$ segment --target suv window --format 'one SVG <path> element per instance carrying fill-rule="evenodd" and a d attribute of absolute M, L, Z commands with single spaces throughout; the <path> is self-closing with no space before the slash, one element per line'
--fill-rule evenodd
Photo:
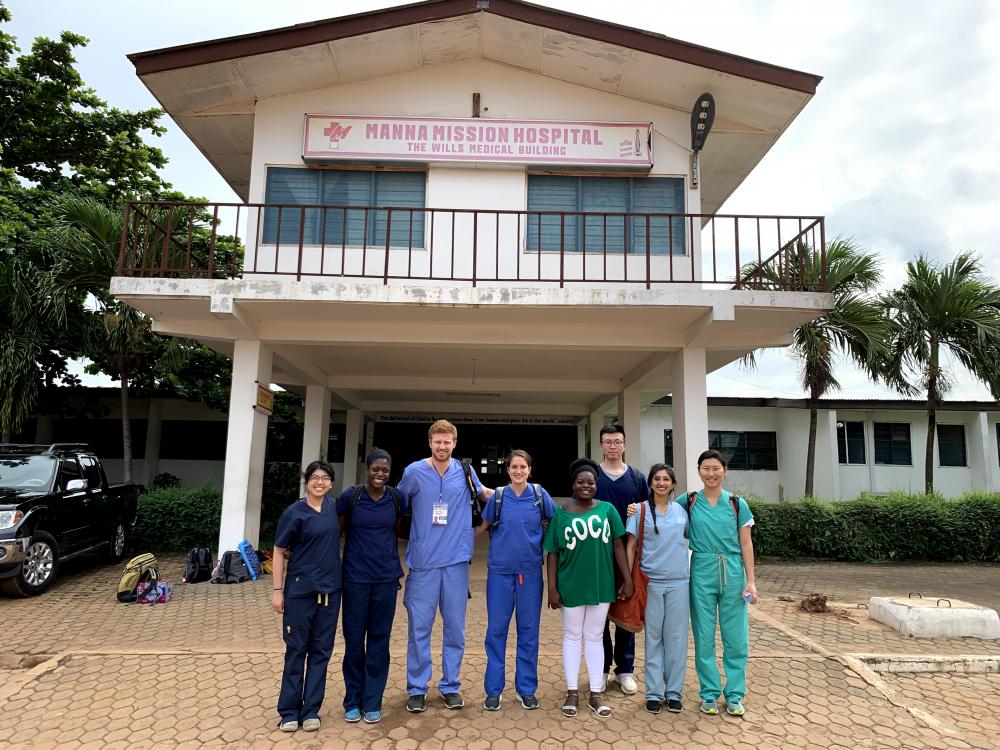
<path fill-rule="evenodd" d="M 84 477 L 87 481 L 89 489 L 100 489 L 103 485 L 103 479 L 99 462 L 94 457 L 88 456 L 80 456 L 79 460 L 83 470 Z"/>
<path fill-rule="evenodd" d="M 59 474 L 58 486 L 60 490 L 65 491 L 70 480 L 83 478 L 80 468 L 75 459 L 69 458 L 63 458 L 60 465 Z"/>

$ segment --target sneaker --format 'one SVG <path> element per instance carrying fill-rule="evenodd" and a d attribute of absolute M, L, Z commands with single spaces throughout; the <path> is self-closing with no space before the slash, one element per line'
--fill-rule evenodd
<path fill-rule="evenodd" d="M 441 693 L 441 696 L 447 708 L 452 710 L 464 708 L 464 701 L 460 693 L 456 692 L 451 693 Z"/>
<path fill-rule="evenodd" d="M 645 710 L 652 714 L 659 714 L 661 711 L 662 702 L 658 699 L 647 699 L 645 702 Z"/>
<path fill-rule="evenodd" d="M 380 722 L 382 717 L 381 711 L 373 711 L 365 712 L 363 716 L 364 722 L 368 724 L 374 724 Z"/>
<path fill-rule="evenodd" d="M 615 676 L 622 692 L 627 695 L 632 695 L 636 694 L 638 687 L 635 679 L 632 673 L 622 673 Z"/>
<path fill-rule="evenodd" d="M 301 723 L 301 727 L 303 731 L 310 732 L 314 732 L 319 730 L 321 722 L 319 718 L 314 717 L 306 719 Z"/>
<path fill-rule="evenodd" d="M 710 715 L 718 715 L 718 707 L 716 701 L 712 700 L 702 700 L 700 707 L 700 711 L 705 714 Z"/>
<path fill-rule="evenodd" d="M 682 711 L 683 707 L 682 701 L 677 699 L 666 699 L 666 706 L 668 711 L 674 713 L 679 713 Z"/>
<path fill-rule="evenodd" d="M 279 724 L 279 730 L 286 733 L 291 733 L 297 731 L 299 727 L 299 722 L 294 720 L 290 721 L 284 721 Z"/>
<path fill-rule="evenodd" d="M 525 694 L 519 696 L 522 707 L 528 710 L 534 710 L 539 708 L 539 702 L 534 694 Z"/>
<path fill-rule="evenodd" d="M 732 702 L 727 702 L 727 713 L 732 716 L 742 717 L 745 713 L 745 709 L 741 701 L 737 700 Z"/>
<path fill-rule="evenodd" d="M 344 717 L 345 721 L 351 723 L 355 723 L 361 720 L 362 716 L 360 709 L 355 707 L 350 709 L 346 711 Z"/>
<path fill-rule="evenodd" d="M 484 709 L 488 711 L 499 711 L 501 707 L 501 695 L 488 695 L 484 703 Z M 447 704 L 447 698 L 446 700 L 446 706 Z"/>
<path fill-rule="evenodd" d="M 408 699 L 406 705 L 406 711 L 413 713 L 419 713 L 425 711 L 426 707 L 426 699 L 425 695 L 416 694 L 418 695 L 411 695 Z"/>

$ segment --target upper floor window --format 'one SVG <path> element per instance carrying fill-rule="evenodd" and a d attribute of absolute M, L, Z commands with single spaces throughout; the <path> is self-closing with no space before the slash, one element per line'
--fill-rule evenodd
<path fill-rule="evenodd" d="M 838 459 L 840 464 L 866 464 L 864 423 L 860 421 L 837 421 L 837 430 Z"/>
<path fill-rule="evenodd" d="M 684 182 L 682 178 L 628 178 L 576 176 L 528 175 L 527 211 L 557 212 L 540 215 L 529 213 L 526 226 L 528 250 L 619 253 L 646 254 L 647 244 L 651 254 L 684 254 L 686 250 L 685 222 L 683 217 L 647 216 L 629 216 L 625 214 L 662 213 L 684 213 Z M 597 214 L 593 216 L 573 215 L 581 213 Z"/>
<path fill-rule="evenodd" d="M 726 460 L 730 470 L 765 470 L 774 471 L 778 470 L 776 438 L 776 433 L 759 431 L 749 432 L 721 431 L 709 431 L 709 447 L 720 451 Z"/>
<path fill-rule="evenodd" d="M 263 244 L 299 245 L 300 241 L 309 245 L 385 246 L 387 238 L 391 247 L 423 247 L 424 212 L 407 210 L 424 208 L 426 175 L 422 172 L 376 172 L 368 171 L 269 167 L 266 172 L 265 203 L 292 207 L 284 208 L 268 208 L 263 211 Z M 333 206 L 337 208 L 298 208 L 294 206 Z M 389 207 L 405 209 L 393 212 L 389 223 Z"/>
<path fill-rule="evenodd" d="M 940 424 L 936 426 L 940 467 L 967 467 L 967 458 L 964 425 Z"/>
<path fill-rule="evenodd" d="M 907 466 L 912 465 L 912 457 L 910 439 L 910 423 L 873 423 L 874 441 L 874 462 L 878 464 L 899 465 Z"/>

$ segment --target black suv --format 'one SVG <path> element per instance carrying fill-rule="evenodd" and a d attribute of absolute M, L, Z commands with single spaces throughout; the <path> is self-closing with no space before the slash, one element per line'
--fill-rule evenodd
<path fill-rule="evenodd" d="M 0 590 L 14 596 L 32 596 L 44 592 L 55 580 L 61 562 L 92 551 L 101 551 L 109 562 L 118 562 L 124 553 L 127 535 L 135 522 L 139 486 L 134 484 L 109 485 L 100 460 L 83 443 L 60 443 L 49 445 L 0 444 Z"/>

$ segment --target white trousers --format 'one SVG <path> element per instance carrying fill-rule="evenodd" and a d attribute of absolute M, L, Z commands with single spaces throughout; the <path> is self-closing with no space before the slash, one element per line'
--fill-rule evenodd
<path fill-rule="evenodd" d="M 603 664 L 604 660 L 603 637 L 604 626 L 610 603 L 573 607 L 562 607 L 564 628 L 563 649 L 563 660 L 568 690 L 577 690 L 582 648 L 589 678 L 591 692 L 600 692 L 603 688 Z"/>

